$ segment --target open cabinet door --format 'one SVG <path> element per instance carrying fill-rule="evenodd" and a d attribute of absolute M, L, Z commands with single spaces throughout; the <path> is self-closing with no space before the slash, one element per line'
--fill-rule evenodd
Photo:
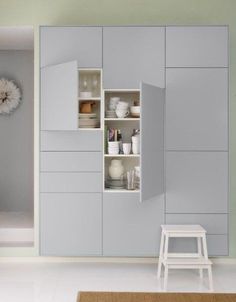
<path fill-rule="evenodd" d="M 140 160 L 141 172 L 141 179 L 140 188 L 141 192 L 140 197 L 141 202 L 163 194 L 164 190 L 164 113 L 165 93 L 165 89 L 150 85 L 145 83 L 141 83 L 141 119 L 140 123 L 141 129 L 141 156 Z"/>
<path fill-rule="evenodd" d="M 41 130 L 74 130 L 78 128 L 78 75 L 77 62 L 75 61 L 65 63 L 51 66 L 45 67 L 41 69 Z"/>

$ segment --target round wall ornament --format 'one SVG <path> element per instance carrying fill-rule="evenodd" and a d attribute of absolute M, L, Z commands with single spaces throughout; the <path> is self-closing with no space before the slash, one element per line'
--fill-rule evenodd
<path fill-rule="evenodd" d="M 0 114 L 9 114 L 18 107 L 19 104 L 21 99 L 21 94 L 20 90 L 15 84 L 13 81 L 5 79 L 6 78 L 1 78 L 0 81 Z"/>

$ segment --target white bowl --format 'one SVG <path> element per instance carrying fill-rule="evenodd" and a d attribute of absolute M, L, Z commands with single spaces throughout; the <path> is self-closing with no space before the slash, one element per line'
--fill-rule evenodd
<path fill-rule="evenodd" d="M 130 108 L 130 112 L 132 116 L 139 117 L 140 115 L 140 106 L 131 106 Z"/>

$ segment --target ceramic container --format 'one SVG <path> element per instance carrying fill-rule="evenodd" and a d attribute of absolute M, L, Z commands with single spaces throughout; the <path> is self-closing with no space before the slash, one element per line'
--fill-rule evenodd
<path fill-rule="evenodd" d="M 132 136 L 132 150 L 133 154 L 139 154 L 140 152 L 140 139 L 139 135 L 135 136 Z"/>
<path fill-rule="evenodd" d="M 129 114 L 129 110 L 127 109 L 118 109 L 117 107 L 116 112 L 116 114 L 118 118 L 124 118 L 128 116 Z"/>
<path fill-rule="evenodd" d="M 113 179 L 120 179 L 121 177 L 124 173 L 124 167 L 122 163 L 122 160 L 118 159 L 114 159 L 110 161 L 112 162 L 111 163 L 109 167 L 109 176 Z"/>
<path fill-rule="evenodd" d="M 131 116 L 136 117 L 140 117 L 140 106 L 131 106 L 130 109 Z"/>

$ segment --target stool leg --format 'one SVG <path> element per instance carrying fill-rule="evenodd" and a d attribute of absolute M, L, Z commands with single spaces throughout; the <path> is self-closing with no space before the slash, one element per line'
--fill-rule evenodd
<path fill-rule="evenodd" d="M 204 234 L 202 238 L 203 246 L 203 250 L 204 258 L 207 259 L 208 259 L 207 242 L 206 244 L 206 235 Z"/>
<path fill-rule="evenodd" d="M 213 291 L 213 282 L 212 273 L 212 269 L 211 264 L 208 268 L 208 272 L 209 282 L 209 287 L 210 291 Z"/>
<path fill-rule="evenodd" d="M 167 235 L 165 235 L 165 240 L 164 255 L 164 259 L 165 261 L 168 257 L 168 250 L 169 240 L 169 236 Z"/>
<path fill-rule="evenodd" d="M 167 291 L 167 287 L 168 277 L 168 265 L 165 265 L 164 276 L 164 291 Z"/>
<path fill-rule="evenodd" d="M 199 258 L 203 257 L 202 256 L 202 250 L 201 239 L 199 236 L 197 239 L 198 254 Z M 199 269 L 200 278 L 203 278 L 203 269 Z"/>
<path fill-rule="evenodd" d="M 162 263 L 163 257 L 164 240 L 164 234 L 162 230 L 161 237 L 160 247 L 159 258 L 158 265 L 157 278 L 159 279 L 161 276 Z"/>

